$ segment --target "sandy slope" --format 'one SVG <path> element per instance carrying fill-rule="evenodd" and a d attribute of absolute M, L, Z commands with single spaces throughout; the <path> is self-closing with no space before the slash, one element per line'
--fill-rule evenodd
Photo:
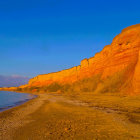
<path fill-rule="evenodd" d="M 132 123 L 123 113 L 107 109 L 102 109 L 98 107 L 89 107 L 89 103 L 84 103 L 80 101 L 69 99 L 65 97 L 57 95 L 47 95 L 49 94 L 44 95 L 42 94 L 37 98 L 30 101 L 20 106 L 4 112 L 0 114 L 0 140 L 55 140 L 59 139 L 66 140 L 70 139 L 71 140 L 91 140 L 95 139 L 102 140 L 124 140 L 133 139 L 137 140 L 140 139 L 140 123 Z"/>

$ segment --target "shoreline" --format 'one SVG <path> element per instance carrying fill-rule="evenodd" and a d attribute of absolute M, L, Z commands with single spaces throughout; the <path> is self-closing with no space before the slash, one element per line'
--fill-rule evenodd
<path fill-rule="evenodd" d="M 13 134 L 17 128 L 22 126 L 27 123 L 25 122 L 27 121 L 24 121 L 27 116 L 28 118 L 28 115 L 32 113 L 42 105 L 40 102 L 40 95 L 33 94 L 37 96 L 36 97 L 29 100 L 25 102 L 24 103 L 17 106 L 15 106 L 4 111 L 0 112 L 0 140 L 12 140 L 12 138 L 11 138 Z"/>
<path fill-rule="evenodd" d="M 22 92 L 14 91 L 7 91 L 10 92 L 14 92 L 22 94 L 20 93 L 25 94 L 27 94 L 33 97 L 30 97 L 32 98 L 26 99 L 19 101 L 16 102 L 11 105 L 6 106 L 4 107 L 0 107 L 0 113 L 8 110 L 21 105 L 35 98 L 37 98 L 38 95 L 37 94 L 29 93 Z"/>

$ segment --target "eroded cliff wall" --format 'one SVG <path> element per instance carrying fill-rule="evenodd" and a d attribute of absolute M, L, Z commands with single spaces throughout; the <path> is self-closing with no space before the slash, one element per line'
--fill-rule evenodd
<path fill-rule="evenodd" d="M 38 75 L 38 76 L 31 79 L 30 80 L 28 84 L 20 87 L 20 88 L 33 87 L 40 87 L 47 86 L 53 83 L 57 83 L 61 85 L 70 84 L 72 84 L 78 81 L 83 79 L 92 77 L 96 75 L 100 75 L 101 80 L 104 81 L 104 80 L 118 72 L 124 71 L 125 77 L 124 83 L 125 85 L 120 87 L 128 90 L 126 87 L 129 85 L 129 90 L 129 91 L 133 92 L 140 93 L 140 57 L 139 53 L 140 47 L 140 24 L 136 25 L 134 25 L 127 28 L 123 30 L 120 34 L 115 37 L 110 45 L 105 46 L 103 50 L 99 53 L 95 54 L 95 56 L 91 58 L 82 60 L 80 65 L 69 69 L 60 71 L 55 73 L 51 73 L 42 75 Z M 129 84 L 127 82 L 129 81 Z"/>

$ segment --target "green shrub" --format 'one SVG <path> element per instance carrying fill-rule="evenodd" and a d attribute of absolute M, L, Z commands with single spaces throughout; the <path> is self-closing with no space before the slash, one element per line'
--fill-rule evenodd
<path fill-rule="evenodd" d="M 95 75 L 95 76 L 88 78 L 83 79 L 76 82 L 71 85 L 70 86 L 70 90 L 72 90 L 74 92 L 90 92 L 95 90 L 97 86 L 100 81 L 100 77 L 102 76 L 99 75 Z"/>
<path fill-rule="evenodd" d="M 53 83 L 49 85 L 45 88 L 46 91 L 51 92 L 56 92 L 60 90 L 61 90 L 62 86 L 60 84 L 56 83 Z"/>
<path fill-rule="evenodd" d="M 104 93 L 111 92 L 111 93 L 120 91 L 121 86 L 122 86 L 125 81 L 125 71 L 120 71 L 122 72 L 118 72 L 114 74 L 113 75 L 108 77 L 104 80 L 102 80 L 98 86 L 98 89 L 97 87 L 96 92 L 100 93 Z"/>

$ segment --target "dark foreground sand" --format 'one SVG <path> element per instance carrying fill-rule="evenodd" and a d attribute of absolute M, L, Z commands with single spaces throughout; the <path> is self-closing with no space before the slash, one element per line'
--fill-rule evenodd
<path fill-rule="evenodd" d="M 140 124 L 137 120 L 137 122 L 130 121 L 124 112 L 114 110 L 110 108 L 102 108 L 99 106 L 91 106 L 91 104 L 86 103 L 82 101 L 78 101 L 78 100 L 62 96 L 57 95 L 41 94 L 37 98 L 30 101 L 20 106 L 16 107 L 4 112 L 0 113 L 0 140 L 140 140 Z"/>

